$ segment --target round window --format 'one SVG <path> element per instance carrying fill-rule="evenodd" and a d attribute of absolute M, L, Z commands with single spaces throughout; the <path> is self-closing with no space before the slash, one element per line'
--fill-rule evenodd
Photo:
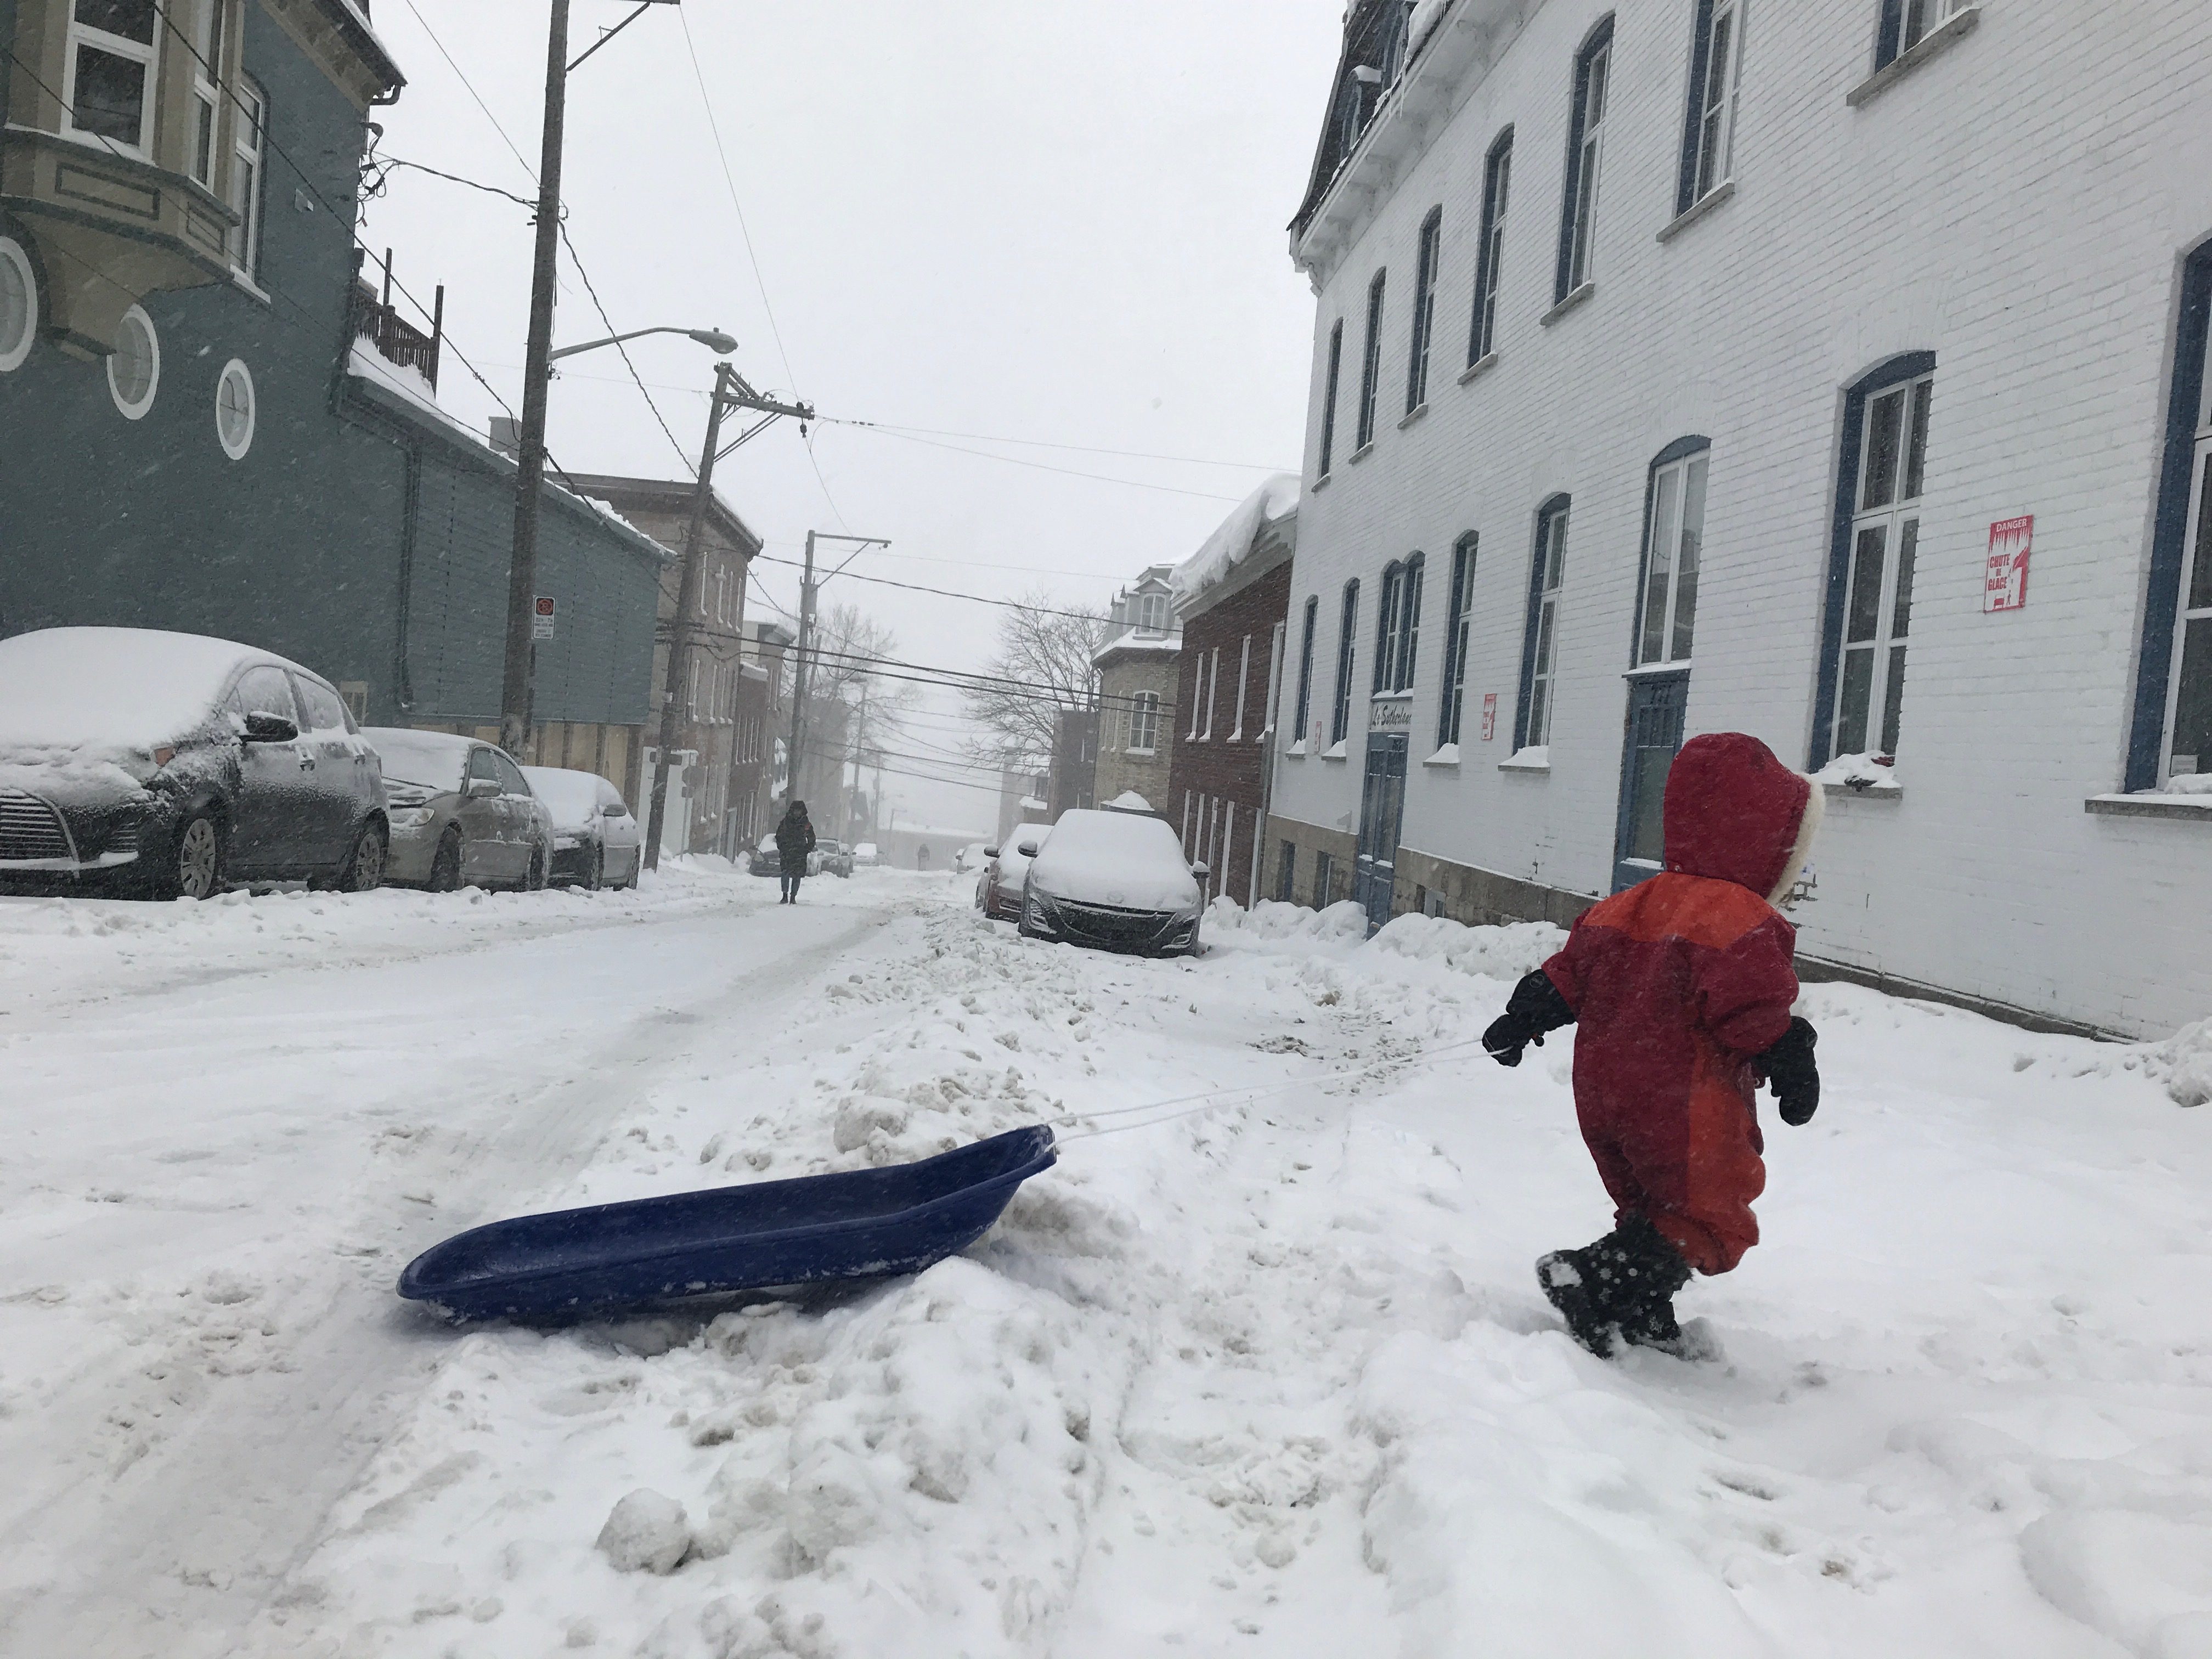
<path fill-rule="evenodd" d="M 28 257 L 18 242 L 0 236 L 0 373 L 19 368 L 29 354 L 37 328 L 37 289 Z"/>
<path fill-rule="evenodd" d="M 161 364 L 158 337 L 150 319 L 141 307 L 135 305 L 125 313 L 118 329 L 115 348 L 108 358 L 107 374 L 112 397 L 119 411 L 128 419 L 139 420 L 152 408 L 158 387 Z"/>
<path fill-rule="evenodd" d="M 250 448 L 254 436 L 256 416 L 255 388 L 250 372 L 243 362 L 234 358 L 224 367 L 216 387 L 216 416 L 218 437 L 225 452 L 233 460 L 242 459 Z"/>

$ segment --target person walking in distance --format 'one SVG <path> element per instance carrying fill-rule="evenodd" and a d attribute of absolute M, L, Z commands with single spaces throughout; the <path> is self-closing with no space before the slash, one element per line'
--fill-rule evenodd
<path fill-rule="evenodd" d="M 781 903 L 795 904 L 800 882 L 806 872 L 806 859 L 817 847 L 817 836 L 803 801 L 793 799 L 775 832 L 781 883 Z"/>

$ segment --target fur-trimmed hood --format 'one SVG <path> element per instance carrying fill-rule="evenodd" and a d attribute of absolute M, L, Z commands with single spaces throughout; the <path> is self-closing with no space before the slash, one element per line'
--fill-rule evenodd
<path fill-rule="evenodd" d="M 1799 878 L 1823 813 L 1823 793 L 1810 779 L 1785 767 L 1760 740 L 1740 732 L 1723 732 L 1692 738 L 1675 756 L 1668 778 L 1664 803 L 1665 861 L 1668 871 L 1734 882 L 1778 905 Z"/>

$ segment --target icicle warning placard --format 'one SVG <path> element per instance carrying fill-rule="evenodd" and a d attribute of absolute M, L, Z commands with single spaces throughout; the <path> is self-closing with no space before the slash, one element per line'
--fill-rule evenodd
<path fill-rule="evenodd" d="M 1986 567 L 1984 607 L 1985 613 L 2024 608 L 2034 519 L 2031 514 L 1996 521 L 1990 525 Z"/>

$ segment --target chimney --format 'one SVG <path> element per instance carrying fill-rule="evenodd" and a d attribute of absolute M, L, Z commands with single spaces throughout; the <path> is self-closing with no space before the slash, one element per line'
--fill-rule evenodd
<path fill-rule="evenodd" d="M 520 444 L 519 422 L 514 416 L 495 414 L 489 419 L 489 439 L 490 446 L 495 451 L 510 459 L 519 459 Z"/>

